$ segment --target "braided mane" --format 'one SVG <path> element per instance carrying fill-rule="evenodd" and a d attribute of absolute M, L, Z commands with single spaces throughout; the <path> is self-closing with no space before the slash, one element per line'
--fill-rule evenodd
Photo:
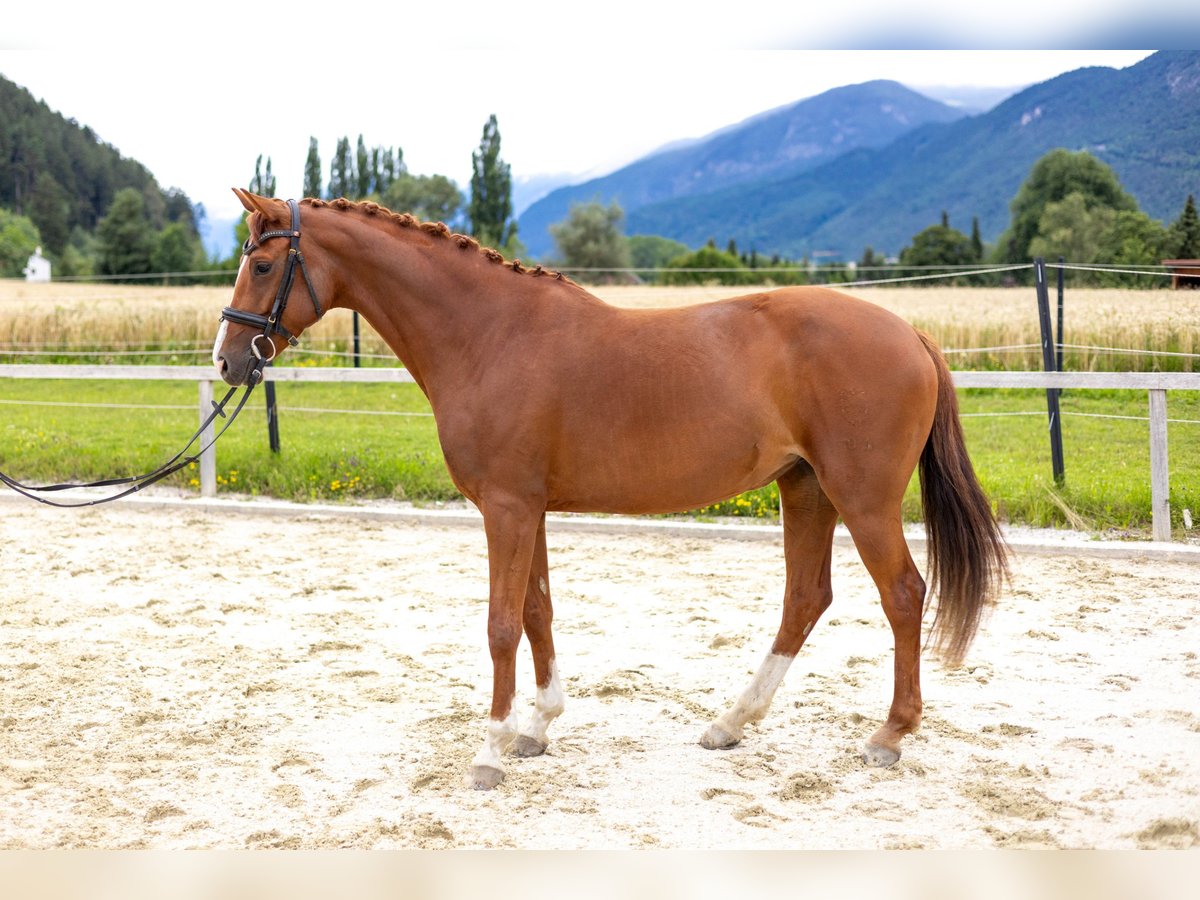
<path fill-rule="evenodd" d="M 417 228 L 430 236 L 451 239 L 460 250 L 471 250 L 481 253 L 488 260 L 511 269 L 515 273 L 535 276 L 551 276 L 557 280 L 575 284 L 560 272 L 547 269 L 540 265 L 525 267 L 518 258 L 508 262 L 499 251 L 483 246 L 473 237 L 452 231 L 447 225 L 441 222 L 423 222 L 408 213 L 396 213 L 372 201 L 352 201 L 342 198 L 326 201 L 315 198 L 305 198 L 299 203 L 315 208 L 328 207 L 341 211 L 354 211 L 369 217 L 381 217 L 390 219 L 401 228 Z"/>

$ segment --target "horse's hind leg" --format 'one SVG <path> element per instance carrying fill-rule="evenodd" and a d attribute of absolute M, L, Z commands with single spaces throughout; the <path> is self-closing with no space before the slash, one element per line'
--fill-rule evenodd
<path fill-rule="evenodd" d="M 894 695 L 887 720 L 865 744 L 862 757 L 871 766 L 889 766 L 899 760 L 901 739 L 918 728 L 923 713 L 920 685 L 921 619 L 926 586 L 909 552 L 904 538 L 899 511 L 899 500 L 894 511 L 871 510 L 865 513 L 843 511 L 843 519 L 851 533 L 862 559 L 878 588 L 885 614 L 892 628 L 894 639 Z"/>
<path fill-rule="evenodd" d="M 711 725 L 701 739 L 700 744 L 709 749 L 732 747 L 741 740 L 745 723 L 759 721 L 765 716 L 775 692 L 818 618 L 831 603 L 831 549 L 837 512 L 821 488 L 808 462 L 801 461 L 778 479 L 784 532 L 786 584 L 782 622 L 772 647 L 750 684 L 731 708 Z"/>
<path fill-rule="evenodd" d="M 564 698 L 557 668 L 551 627 L 552 616 L 545 528 L 545 516 L 543 515 L 537 534 L 523 612 L 523 627 L 531 647 L 535 672 L 536 694 L 534 712 L 509 749 L 513 755 L 521 757 L 537 756 L 545 752 L 548 744 L 547 729 L 550 723 L 563 712 Z"/>

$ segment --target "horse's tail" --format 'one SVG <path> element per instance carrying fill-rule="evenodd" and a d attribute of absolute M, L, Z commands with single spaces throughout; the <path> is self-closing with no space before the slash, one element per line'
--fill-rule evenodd
<path fill-rule="evenodd" d="M 984 609 L 993 602 L 1008 576 L 1007 546 L 966 451 L 952 377 L 940 350 L 928 335 L 918 333 L 937 370 L 938 392 L 935 418 L 920 460 L 920 480 L 926 527 L 930 595 L 937 594 L 937 609 L 929 639 L 935 650 L 948 664 L 959 665 L 975 635 Z"/>

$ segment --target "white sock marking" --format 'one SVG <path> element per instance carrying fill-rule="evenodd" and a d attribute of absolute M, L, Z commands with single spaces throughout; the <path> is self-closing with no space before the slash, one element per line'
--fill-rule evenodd
<path fill-rule="evenodd" d="M 517 715 L 515 709 L 510 708 L 510 712 L 506 718 L 502 720 L 489 719 L 486 736 L 483 745 L 472 761 L 472 766 L 485 766 L 503 771 L 501 760 L 503 752 L 515 737 L 517 733 Z"/>
<path fill-rule="evenodd" d="M 772 653 L 766 657 L 748 686 L 731 709 L 719 718 L 715 723 L 731 735 L 740 739 L 746 722 L 757 722 L 763 718 L 768 710 L 773 697 L 795 658 Z"/>
<path fill-rule="evenodd" d="M 534 712 L 525 728 L 521 731 L 522 735 L 543 743 L 547 743 L 547 731 L 549 724 L 563 712 L 565 701 L 555 659 L 549 662 L 550 677 L 546 686 L 537 688 Z"/>

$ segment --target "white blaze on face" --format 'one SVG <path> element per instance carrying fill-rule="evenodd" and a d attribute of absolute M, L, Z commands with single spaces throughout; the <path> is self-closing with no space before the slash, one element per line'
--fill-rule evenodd
<path fill-rule="evenodd" d="M 214 342 L 212 356 L 212 360 L 214 367 L 220 375 L 221 367 L 219 357 L 220 350 L 223 345 L 228 326 L 228 321 L 222 320 Z M 239 269 L 237 278 L 235 281 L 235 293 L 236 291 L 236 284 L 240 280 L 247 263 L 248 257 L 243 255 L 239 263 Z"/>
<path fill-rule="evenodd" d="M 218 331 L 215 340 L 212 353 L 212 361 L 215 369 L 221 375 L 221 366 L 219 358 L 220 350 L 224 342 L 228 326 L 228 321 L 222 320 Z"/>

